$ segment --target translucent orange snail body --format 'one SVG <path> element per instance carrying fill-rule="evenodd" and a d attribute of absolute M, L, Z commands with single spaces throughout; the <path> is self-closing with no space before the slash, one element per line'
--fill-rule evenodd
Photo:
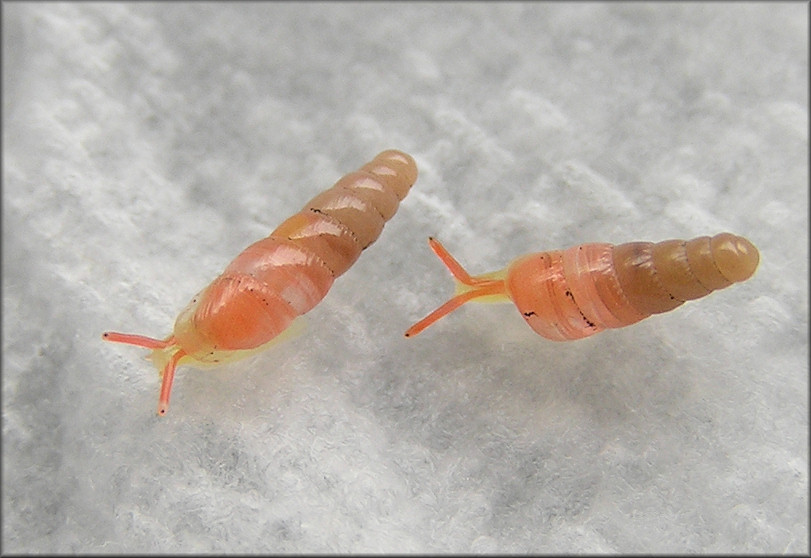
<path fill-rule="evenodd" d="M 167 412 L 175 370 L 179 364 L 213 365 L 242 358 L 263 349 L 290 325 L 294 318 L 307 312 L 320 302 L 329 290 L 335 278 L 344 273 L 357 259 L 362 251 L 378 238 L 386 221 L 392 217 L 416 180 L 418 171 L 413 158 L 400 151 L 386 150 L 358 170 L 341 178 L 331 187 L 308 202 L 300 212 L 287 219 L 267 237 L 252 244 L 236 257 L 210 285 L 197 294 L 177 318 L 171 335 L 162 340 L 137 335 L 109 332 L 103 334 L 103 339 L 152 349 L 151 359 L 163 376 L 157 413 L 162 416 Z"/>
<path fill-rule="evenodd" d="M 410 328 L 404 335 L 412 337 L 467 302 L 482 297 L 512 301 L 530 327 L 541 336 L 556 341 L 580 339 L 610 328 L 618 328 L 633 324 L 651 315 L 669 311 L 689 301 L 750 278 L 759 264 L 759 253 L 755 246 L 745 238 L 728 233 L 722 233 L 712 237 L 704 236 L 688 240 L 669 240 L 657 243 L 635 242 L 617 245 L 596 243 L 584 244 L 561 251 L 540 252 L 518 257 L 505 270 L 471 277 L 435 238 L 429 238 L 429 245 L 457 280 L 457 294 Z"/>

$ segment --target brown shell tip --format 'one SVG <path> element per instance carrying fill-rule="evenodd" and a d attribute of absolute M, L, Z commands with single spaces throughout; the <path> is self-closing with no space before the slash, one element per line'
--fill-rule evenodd
<path fill-rule="evenodd" d="M 759 250 L 746 238 L 728 233 L 721 233 L 711 238 L 712 253 L 719 271 L 730 281 L 737 282 L 745 281 L 753 275 L 759 265 Z"/>

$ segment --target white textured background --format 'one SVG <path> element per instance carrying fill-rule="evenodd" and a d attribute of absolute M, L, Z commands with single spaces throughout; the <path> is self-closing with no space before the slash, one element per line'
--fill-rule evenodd
<path fill-rule="evenodd" d="M 3 551 L 8 552 L 808 552 L 808 5 L 794 4 L 291 4 L 3 3 Z M 163 337 L 180 309 L 238 253 L 339 178 L 390 146 L 414 154 L 422 175 L 381 237 L 310 314 L 304 334 L 259 356 L 211 371 L 180 368 L 168 417 L 155 416 L 159 383 L 142 350 L 100 341 L 107 328 Z M 401 333 L 451 293 L 451 281 L 424 241 L 433 233 L 474 273 L 500 268 L 522 253 L 592 241 L 621 242 L 714 234 L 726 230 L 745 235 L 761 249 L 762 265 L 752 280 L 631 327 L 564 345 L 536 337 L 510 305 L 469 305 L 410 341 Z"/>

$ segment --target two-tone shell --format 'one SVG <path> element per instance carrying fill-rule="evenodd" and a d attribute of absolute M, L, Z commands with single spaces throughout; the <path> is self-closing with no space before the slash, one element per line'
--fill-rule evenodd
<path fill-rule="evenodd" d="M 511 300 L 533 330 L 541 336 L 558 341 L 579 339 L 609 328 L 618 328 L 633 324 L 651 315 L 671 310 L 687 301 L 703 297 L 711 292 L 748 279 L 756 270 L 759 260 L 758 250 L 745 238 L 728 233 L 722 233 L 712 237 L 704 236 L 688 240 L 670 240 L 658 243 L 636 242 L 617 245 L 592 243 L 575 246 L 565 250 L 528 254 L 517 259 L 501 271 L 471 278 L 436 239 L 429 239 L 430 246 L 458 281 L 458 294 L 407 331 L 405 336 L 413 336 L 466 302 L 481 297 L 500 297 Z"/>

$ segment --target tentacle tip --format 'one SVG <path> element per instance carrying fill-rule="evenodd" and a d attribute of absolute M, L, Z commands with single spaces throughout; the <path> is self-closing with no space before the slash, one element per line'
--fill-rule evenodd
<path fill-rule="evenodd" d="M 168 411 L 168 404 L 160 403 L 162 404 L 159 404 L 157 412 L 158 416 L 165 416 Z"/>
<path fill-rule="evenodd" d="M 404 337 L 409 338 L 415 337 L 417 335 L 421 332 L 423 328 L 419 328 L 415 326 L 410 327 L 404 334 Z"/>

